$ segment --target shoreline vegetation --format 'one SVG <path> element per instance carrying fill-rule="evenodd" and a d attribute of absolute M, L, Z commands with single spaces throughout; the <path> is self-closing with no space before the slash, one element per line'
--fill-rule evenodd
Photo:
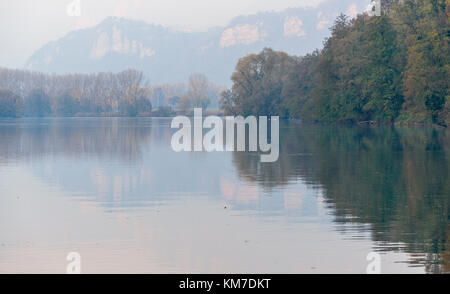
<path fill-rule="evenodd" d="M 55 75 L 38 72 L 0 68 L 0 117 L 103 117 L 172 116 L 179 112 L 188 112 L 194 108 L 212 109 L 218 109 L 218 101 L 221 93 L 226 87 L 210 82 L 203 74 L 192 74 L 187 84 L 181 83 L 158 85 L 152 85 L 145 79 L 143 72 L 131 69 L 116 73 L 76 74 Z"/>
<path fill-rule="evenodd" d="M 182 115 L 190 118 L 194 117 L 194 111 L 192 110 L 185 111 L 177 110 L 178 111 L 172 110 L 169 112 L 163 112 L 160 110 L 155 110 L 150 112 L 144 113 L 139 113 L 135 115 L 131 116 L 126 114 L 122 114 L 118 112 L 102 113 L 77 113 L 73 115 L 69 116 L 54 115 L 42 116 L 0 116 L 0 119 L 15 118 L 33 119 L 46 118 L 171 118 Z M 224 115 L 223 111 L 219 110 L 203 110 L 204 115 L 210 116 L 214 116 L 223 117 Z"/>
<path fill-rule="evenodd" d="M 209 115 L 273 116 L 310 122 L 364 125 L 450 125 L 450 101 L 449 86 L 450 76 L 449 19 L 450 15 L 449 0 L 383 0 L 382 5 L 382 16 L 372 16 L 365 12 L 351 19 L 341 13 L 331 28 L 331 36 L 325 40 L 323 49 L 301 57 L 293 56 L 267 48 L 258 54 L 251 54 L 240 59 L 231 77 L 232 85 L 231 89 L 211 83 L 203 74 L 192 74 L 187 84 L 150 85 L 141 72 L 132 69 L 117 73 L 77 74 L 58 75 L 0 68 L 0 117 L 171 117 L 177 115 L 191 115 L 194 108 L 202 108 Z"/>
<path fill-rule="evenodd" d="M 352 19 L 342 14 L 335 21 L 331 29 L 331 36 L 325 40 L 323 49 L 301 57 L 293 56 L 267 48 L 260 53 L 248 55 L 240 60 L 232 77 L 233 84 L 232 89 L 222 94 L 221 107 L 227 114 L 238 114 L 277 115 L 281 117 L 300 118 L 305 121 L 378 125 L 390 124 L 411 125 L 450 125 L 450 99 L 449 88 L 450 76 L 449 19 L 450 15 L 449 0 L 386 0 L 381 2 L 382 6 L 381 16 L 372 16 L 367 13 L 361 14 Z"/>

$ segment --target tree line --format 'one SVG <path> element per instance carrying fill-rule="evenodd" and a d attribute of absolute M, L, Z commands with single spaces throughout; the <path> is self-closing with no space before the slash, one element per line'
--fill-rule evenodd
<path fill-rule="evenodd" d="M 88 115 L 107 115 L 115 112 L 125 115 L 135 116 L 139 113 L 151 111 L 151 104 L 148 98 L 148 91 L 145 86 L 145 81 L 142 72 L 134 70 L 127 70 L 116 74 L 112 73 L 55 75 L 21 70 L 0 69 L 0 116 L 19 117 L 23 116 L 44 117 L 53 115 L 58 116 L 73 116 L 80 113 Z"/>
<path fill-rule="evenodd" d="M 376 16 L 365 13 L 351 19 L 342 14 L 336 19 L 331 29 L 331 36 L 325 40 L 323 49 L 302 57 L 293 56 L 266 48 L 261 53 L 248 55 L 239 61 L 232 76 L 233 88 L 222 93 L 220 103 L 221 109 L 227 114 L 256 115 L 276 115 L 287 118 L 300 118 L 305 120 L 329 122 L 421 123 L 450 124 L 449 78 L 449 0 L 384 0 L 382 4 L 382 16 Z"/>
<path fill-rule="evenodd" d="M 198 74 L 191 75 L 187 86 L 183 83 L 178 83 L 162 85 L 151 85 L 141 71 L 131 69 L 116 73 L 76 74 L 57 75 L 19 70 L 0 68 L 0 117 L 20 117 L 24 116 L 35 117 L 60 116 L 143 116 L 149 115 L 170 116 L 177 110 L 186 111 L 193 107 L 218 107 L 218 99 L 224 88 L 209 81 L 204 75 Z"/>

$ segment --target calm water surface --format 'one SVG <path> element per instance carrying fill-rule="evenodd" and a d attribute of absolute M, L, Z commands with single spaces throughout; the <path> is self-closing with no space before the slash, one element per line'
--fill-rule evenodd
<path fill-rule="evenodd" d="M 72 251 L 81 253 L 83 273 L 365 273 L 368 262 L 365 257 L 374 250 L 382 255 L 382 273 L 441 273 L 450 271 L 449 211 L 450 203 L 450 134 L 448 130 L 430 128 L 313 126 L 292 122 L 282 122 L 280 132 L 281 157 L 277 163 L 261 164 L 259 155 L 254 153 L 174 153 L 170 147 L 171 133 L 170 119 L 79 118 L 75 119 L 40 119 L 0 120 L 0 273 L 65 273 L 68 262 L 65 257 Z"/>

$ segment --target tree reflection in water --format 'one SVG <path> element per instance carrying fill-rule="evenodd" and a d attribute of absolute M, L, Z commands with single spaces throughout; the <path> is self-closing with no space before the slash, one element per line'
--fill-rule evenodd
<path fill-rule="evenodd" d="M 261 163 L 259 154 L 240 152 L 232 153 L 232 161 L 237 171 L 239 179 L 252 185 L 233 186 L 233 179 L 227 179 L 220 170 L 223 164 L 228 164 L 228 157 L 219 155 L 206 157 L 201 154 L 180 155 L 176 157 L 169 151 L 171 137 L 170 120 L 143 119 L 84 119 L 2 120 L 0 131 L 0 167 L 16 160 L 29 161 L 62 157 L 84 162 L 99 158 L 103 162 L 117 160 L 138 165 L 140 173 L 133 169 L 126 170 L 105 168 L 104 176 L 110 177 L 108 184 L 121 177 L 131 183 L 144 183 L 136 188 L 124 189 L 129 194 L 121 195 L 121 201 L 110 200 L 113 187 L 105 187 L 105 196 L 100 196 L 94 182 L 88 194 L 98 197 L 97 201 L 115 201 L 113 205 L 129 205 L 131 200 L 146 200 L 145 195 L 168 197 L 176 188 L 195 193 L 220 194 L 227 200 L 241 194 L 242 202 L 255 200 L 247 198 L 258 194 L 258 186 L 269 192 L 300 181 L 313 188 L 320 187 L 326 202 L 331 207 L 335 223 L 343 227 L 349 224 L 368 224 L 372 239 L 377 243 L 379 250 L 404 251 L 413 255 L 411 265 L 425 265 L 427 272 L 450 272 L 449 232 L 450 184 L 449 176 L 450 158 L 450 132 L 445 129 L 418 127 L 368 127 L 307 125 L 296 122 L 283 122 L 280 126 L 280 157 L 277 163 Z M 89 171 L 80 170 L 79 175 L 85 175 L 87 179 L 79 179 L 81 189 L 88 189 Z M 149 148 L 160 148 L 142 163 Z M 296 205 L 299 199 L 287 196 L 290 205 Z M 73 184 L 73 174 L 67 171 L 66 180 Z M 194 169 L 189 165 L 198 164 Z"/>
<path fill-rule="evenodd" d="M 342 225 L 351 223 L 362 224 L 369 224 L 373 240 L 380 244 L 380 250 L 402 250 L 416 255 L 411 264 L 424 264 L 428 272 L 450 272 L 449 246 L 450 186 L 449 170 L 450 166 L 450 132 L 445 129 L 415 127 L 369 127 L 306 125 L 295 122 L 284 122 L 280 135 L 281 152 L 279 162 L 272 164 L 261 164 L 258 156 L 246 153 L 233 153 L 233 161 L 242 179 L 257 183 L 266 189 L 286 185 L 292 181 L 299 179 L 310 185 L 317 185 L 323 189 L 325 199 L 334 209 L 335 222 Z"/>

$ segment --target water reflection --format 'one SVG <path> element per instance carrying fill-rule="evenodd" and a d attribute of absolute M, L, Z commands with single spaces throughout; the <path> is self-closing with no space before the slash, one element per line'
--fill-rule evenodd
<path fill-rule="evenodd" d="M 333 208 L 336 224 L 369 224 L 373 240 L 379 242 L 380 250 L 402 250 L 413 253 L 426 253 L 426 257 L 412 260 L 414 264 L 424 264 L 429 272 L 449 272 L 450 194 L 450 135 L 448 130 L 428 128 L 384 127 L 375 128 L 310 125 L 306 126 L 291 122 L 284 125 L 281 141 L 281 155 L 278 163 L 270 165 L 260 164 L 255 157 L 244 154 L 234 154 L 233 159 L 239 173 L 247 180 L 256 182 L 267 188 L 285 185 L 297 179 L 301 179 L 312 186 L 318 185 L 323 189 L 325 199 Z"/>
<path fill-rule="evenodd" d="M 450 197 L 449 165 L 450 133 L 445 129 L 388 127 L 378 128 L 307 125 L 292 122 L 282 122 L 280 133 L 280 157 L 277 163 L 261 163 L 259 155 L 254 153 L 174 153 L 170 147 L 171 132 L 169 119 L 80 118 L 76 119 L 42 119 L 0 120 L 0 173 L 6 168 L 31 170 L 32 174 L 53 189 L 58 188 L 57 195 L 97 204 L 104 211 L 124 219 L 122 212 L 138 209 L 159 209 L 163 206 L 172 206 L 179 218 L 184 219 L 193 212 L 183 212 L 182 207 L 191 207 L 197 214 L 206 214 L 202 207 L 213 208 L 216 214 L 231 210 L 238 216 L 251 217 L 255 216 L 269 222 L 286 217 L 287 225 L 276 225 L 268 235 L 284 234 L 278 238 L 293 238 L 290 230 L 303 237 L 308 236 L 308 230 L 327 235 L 330 227 L 342 236 L 350 236 L 351 246 L 358 246 L 357 238 L 369 238 L 380 251 L 410 253 L 410 266 L 422 266 L 428 273 L 449 272 L 449 203 Z M 212 215 L 211 226 L 223 224 Z M 8 188 L 8 183 L 0 183 L 0 193 Z M 298 251 L 299 258 L 305 259 L 309 253 Z M 149 227 L 141 224 L 139 230 L 148 233 Z M 3 200 L 2 206 L 5 211 L 11 203 Z M 338 257 L 326 264 L 333 267 Z M 324 222 L 328 229 L 317 229 Z M 148 222 L 159 221 L 158 216 Z M 83 205 L 83 210 L 90 206 Z"/>
<path fill-rule="evenodd" d="M 116 118 L 108 119 L 87 118 L 61 119 L 42 119 L 0 120 L 1 127 L 0 134 L 0 160 L 5 163 L 13 159 L 28 160 L 38 159 L 48 156 L 80 157 L 81 156 L 135 162 L 142 160 L 142 147 L 148 143 L 157 144 L 170 135 L 164 128 L 160 128 L 162 124 L 157 124 L 157 128 L 153 128 L 154 124 L 151 119 L 120 119 Z"/>

